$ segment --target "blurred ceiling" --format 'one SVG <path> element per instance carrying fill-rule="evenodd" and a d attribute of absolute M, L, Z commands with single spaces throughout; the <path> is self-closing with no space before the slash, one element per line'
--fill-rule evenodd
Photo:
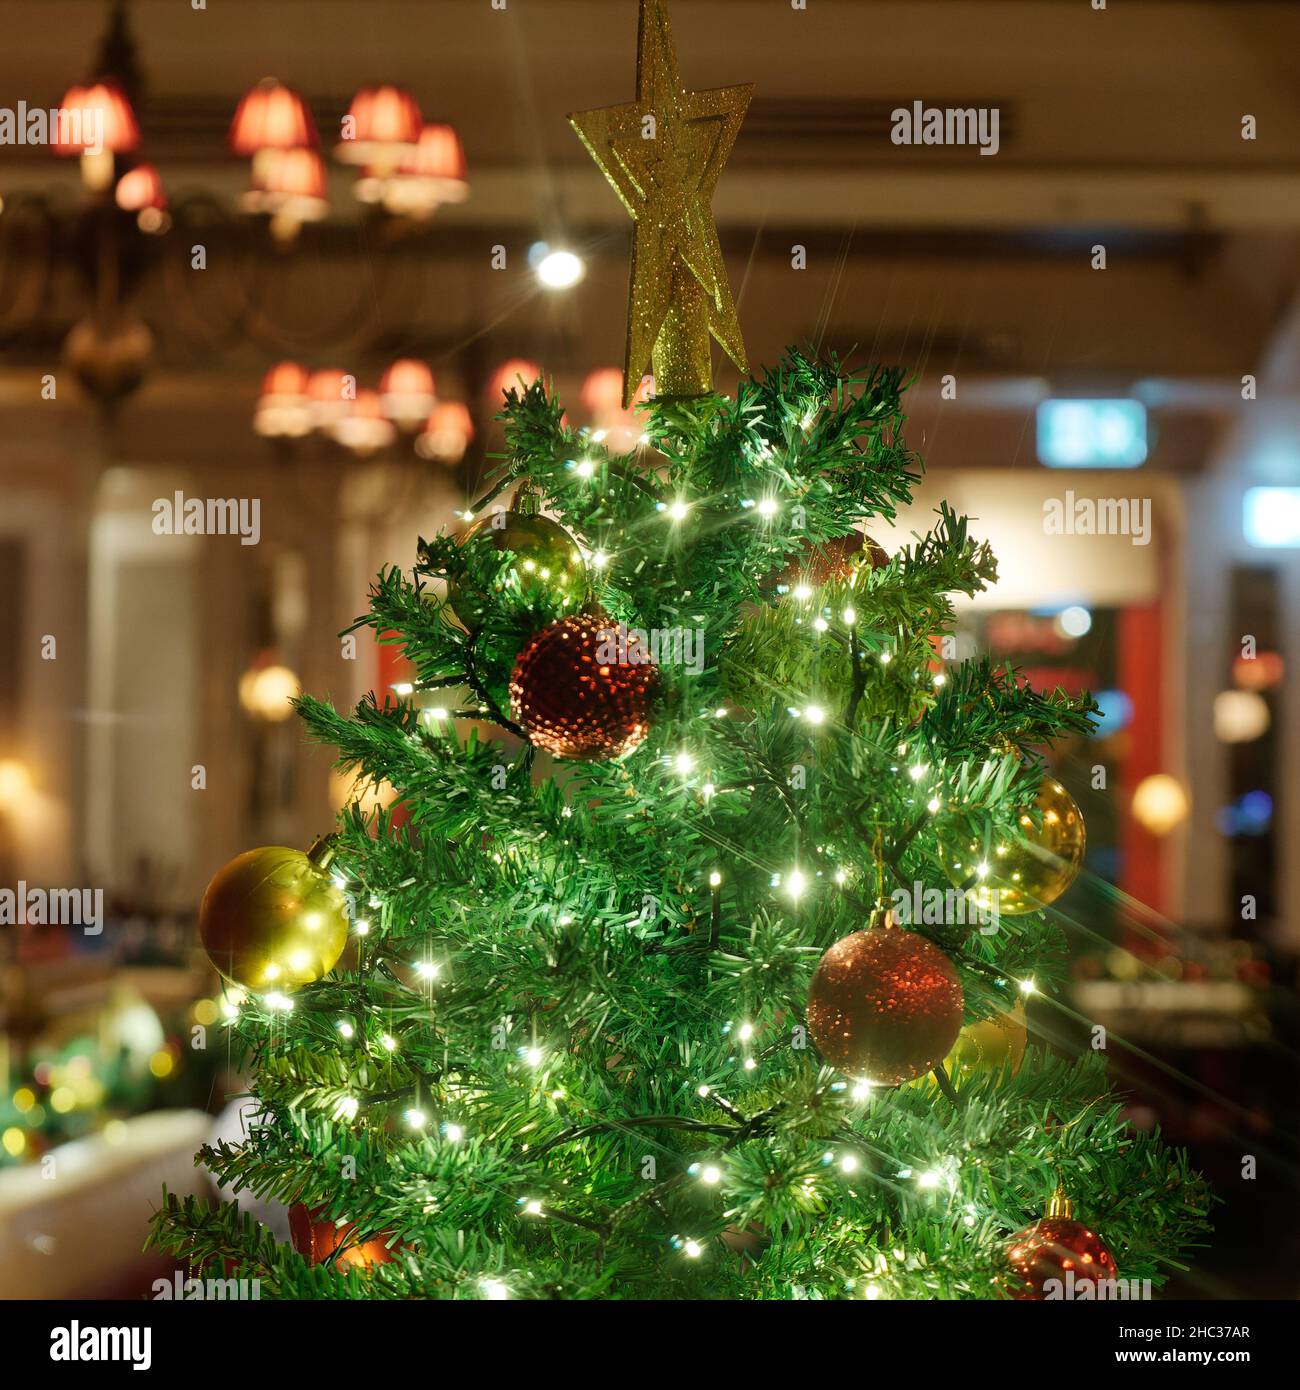
<path fill-rule="evenodd" d="M 672 9 L 683 78 L 693 88 L 754 81 L 757 97 L 715 202 L 752 360 L 768 360 L 786 343 L 807 341 L 910 364 L 926 375 L 966 374 L 969 403 L 1003 409 L 1007 378 L 1071 390 L 1130 389 L 1135 383 L 1196 381 L 1227 399 L 1259 361 L 1295 293 L 1300 212 L 1300 4 L 1123 2 L 1095 11 L 1086 0 L 807 0 L 677 0 Z M 573 372 L 620 360 L 629 230 L 626 214 L 568 128 L 567 111 L 629 100 L 634 91 L 636 0 L 623 0 L 427 0 L 213 0 L 200 12 L 181 0 L 137 0 L 127 7 L 144 80 L 138 107 L 148 153 L 175 194 L 197 187 L 232 202 L 248 166 L 225 151 L 225 130 L 241 93 L 271 73 L 308 96 L 326 143 L 355 88 L 378 80 L 409 85 L 428 117 L 457 125 L 470 163 L 471 201 L 440 212 L 426 237 L 365 240 L 338 223 L 307 230 L 297 253 L 280 258 L 267 294 L 298 319 L 293 351 L 327 351 L 332 321 L 351 318 L 362 258 L 382 249 L 385 273 L 361 303 L 376 324 L 367 355 L 409 350 L 450 362 L 471 343 L 486 356 L 527 355 Z M 70 83 L 89 77 L 111 6 L 94 0 L 5 0 L 7 43 L 0 52 L 0 105 L 54 104 Z M 892 145 L 889 113 L 918 99 L 930 106 L 998 106 L 1001 151 Z M 592 259 L 587 281 L 563 298 L 542 298 L 525 277 L 522 254 L 536 237 L 572 242 Z M 0 147 L 0 194 L 75 187 L 75 171 L 41 150 Z M 347 170 L 334 169 L 331 194 L 339 221 L 358 218 Z M 1173 467 L 1194 467 L 1209 435 L 1192 431 L 1165 459 Z M 210 366 L 165 341 L 163 359 L 178 374 Z M 495 243 L 510 248 L 512 273 L 493 275 L 487 261 Z M 58 347 L 54 328 L 49 344 L 10 343 L 8 361 Z M 166 321 L 167 291 L 154 285 L 150 322 Z M 1106 245 L 1107 270 L 1090 268 L 1091 247 Z M 793 245 L 807 247 L 808 269 L 791 269 Z M 1259 123 L 1255 141 L 1240 138 L 1245 114 Z M 221 358 L 236 373 L 246 358 Z"/>

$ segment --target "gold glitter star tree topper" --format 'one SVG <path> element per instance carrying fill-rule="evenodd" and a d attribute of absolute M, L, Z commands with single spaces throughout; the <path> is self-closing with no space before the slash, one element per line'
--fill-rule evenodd
<path fill-rule="evenodd" d="M 630 406 L 648 360 L 652 365 L 657 397 L 694 397 L 712 391 L 710 334 L 742 372 L 748 369 L 745 350 L 711 208 L 713 192 L 740 129 L 754 89 L 749 84 L 688 93 L 681 83 L 669 19 L 662 0 L 640 0 L 636 102 L 572 114 L 570 122 L 635 222 L 624 377 L 624 406 Z"/>

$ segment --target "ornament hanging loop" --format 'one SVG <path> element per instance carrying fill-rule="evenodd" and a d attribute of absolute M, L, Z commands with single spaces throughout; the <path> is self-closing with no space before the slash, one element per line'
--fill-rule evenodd
<path fill-rule="evenodd" d="M 524 478 L 520 483 L 511 502 L 509 510 L 520 515 L 527 516 L 537 515 L 540 511 L 541 498 L 536 488 L 530 479 Z"/>
<path fill-rule="evenodd" d="M 336 832 L 317 837 L 306 852 L 307 858 L 320 869 L 325 870 L 329 868 L 337 856 L 340 844 L 340 837 Z"/>
<path fill-rule="evenodd" d="M 874 831 L 873 856 L 875 864 L 875 899 L 869 920 L 868 929 L 882 929 L 896 925 L 893 916 L 890 903 L 885 895 L 885 866 L 882 829 L 878 824 Z"/>
<path fill-rule="evenodd" d="M 1050 1219 L 1071 1219 L 1073 1214 L 1073 1205 L 1062 1182 L 1058 1181 L 1048 1204 L 1046 1215 Z"/>

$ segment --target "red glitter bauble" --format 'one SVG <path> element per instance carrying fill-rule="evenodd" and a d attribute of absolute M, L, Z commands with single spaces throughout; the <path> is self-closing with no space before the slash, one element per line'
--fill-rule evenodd
<path fill-rule="evenodd" d="M 1100 1280 L 1114 1280 L 1117 1276 L 1116 1262 L 1101 1238 L 1084 1224 L 1070 1218 L 1048 1216 L 1013 1236 L 1007 1248 L 1008 1261 L 1016 1278 L 1012 1282 L 1012 1294 L 1023 1301 L 1048 1298 L 1097 1298 L 1096 1282 Z M 1046 1289 L 1047 1282 L 1058 1281 L 1058 1287 Z"/>
<path fill-rule="evenodd" d="M 384 1233 L 362 1242 L 351 1239 L 355 1227 L 346 1221 L 339 1224 L 325 1216 L 326 1207 L 311 1210 L 302 1204 L 295 1204 L 289 1211 L 290 1233 L 294 1249 L 312 1265 L 318 1265 L 332 1258 L 332 1264 L 336 1269 L 363 1268 L 392 1261 L 403 1247 L 400 1241 L 388 1246 L 391 1235 Z"/>
<path fill-rule="evenodd" d="M 764 592 L 774 592 L 779 588 L 792 590 L 802 584 L 812 588 L 819 588 L 834 580 L 850 579 L 859 567 L 878 569 L 889 562 L 889 556 L 875 541 L 854 530 L 846 536 L 817 543 L 809 542 L 801 553 L 793 557 L 763 584 Z"/>
<path fill-rule="evenodd" d="M 604 616 L 585 614 L 564 618 L 535 635 L 518 655 L 510 683 L 511 714 L 535 745 L 561 758 L 588 761 L 616 759 L 634 750 L 649 733 L 651 709 L 659 687 L 659 672 L 639 636 Z"/>
<path fill-rule="evenodd" d="M 808 1029 L 826 1062 L 878 1084 L 895 1085 L 915 1079 L 939 1065 L 951 1049 L 963 1024 L 963 992 L 957 971 L 946 955 L 922 935 L 891 925 L 855 932 L 835 943 L 823 955 L 811 982 L 807 1010 Z"/>

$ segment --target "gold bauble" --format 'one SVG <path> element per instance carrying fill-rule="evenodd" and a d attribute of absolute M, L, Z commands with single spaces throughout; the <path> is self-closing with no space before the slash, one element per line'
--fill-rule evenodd
<path fill-rule="evenodd" d="M 578 545 L 564 528 L 545 516 L 515 512 L 499 512 L 481 519 L 464 536 L 462 545 L 483 537 L 498 551 L 511 551 L 516 559 L 501 573 L 501 586 L 517 581 L 523 598 L 545 608 L 553 620 L 578 610 L 585 599 L 587 583 L 586 565 Z M 491 596 L 472 587 L 467 581 L 450 580 L 448 587 L 448 603 L 456 618 L 470 632 L 477 632 L 483 626 L 492 607 Z"/>
<path fill-rule="evenodd" d="M 974 839 L 943 855 L 945 870 L 954 886 L 967 887 L 969 897 L 982 911 L 1012 915 L 1032 912 L 1053 903 L 1072 884 L 1082 864 L 1087 836 L 1081 811 L 1066 789 L 1056 779 L 1045 777 L 1036 802 L 1042 819 L 1039 826 L 1028 813 L 1021 816 L 1018 834 L 1003 842 Z"/>
<path fill-rule="evenodd" d="M 247 851 L 226 864 L 212 879 L 203 897 L 199 917 L 199 930 L 204 947 L 217 970 L 228 979 L 251 990 L 289 992 L 321 978 L 335 966 L 348 941 L 347 901 L 324 867 L 300 850 L 274 846 Z"/>
<path fill-rule="evenodd" d="M 1013 1076 L 1019 1071 L 1027 1045 L 1028 1035 L 1023 1001 L 1018 1001 L 1011 1010 L 968 1025 L 961 1030 L 956 1043 L 946 1060 L 949 1070 L 967 1073 L 1000 1069 L 1009 1059 Z"/>

